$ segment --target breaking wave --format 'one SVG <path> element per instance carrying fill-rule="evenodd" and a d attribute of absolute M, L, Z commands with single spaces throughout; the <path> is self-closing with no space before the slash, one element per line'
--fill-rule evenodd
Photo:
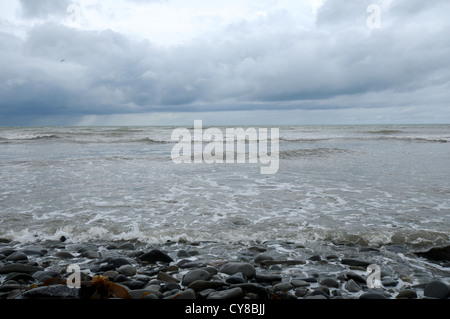
<path fill-rule="evenodd" d="M 0 137 L 0 140 L 12 141 L 16 140 L 18 141 L 31 140 L 35 140 L 50 139 L 59 138 L 59 136 L 55 134 L 8 134 L 8 135 Z"/>

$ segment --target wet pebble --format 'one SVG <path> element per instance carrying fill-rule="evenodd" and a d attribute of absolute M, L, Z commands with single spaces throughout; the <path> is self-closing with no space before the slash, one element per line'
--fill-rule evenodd
<path fill-rule="evenodd" d="M 208 295 L 207 299 L 233 299 L 242 298 L 244 294 L 242 288 L 238 287 L 234 288 L 233 288 L 221 291 L 217 291 L 213 292 Z"/>
<path fill-rule="evenodd" d="M 235 298 L 258 299 L 294 299 L 298 298 L 315 299 L 387 299 L 450 298 L 450 288 L 444 281 L 428 279 L 425 283 L 412 285 L 418 279 L 422 279 L 416 273 L 405 275 L 405 268 L 399 276 L 394 267 L 382 269 L 382 289 L 368 289 L 365 276 L 359 274 L 358 269 L 367 274 L 365 266 L 369 264 L 365 259 L 338 258 L 338 255 L 323 254 L 324 258 L 308 249 L 309 258 L 304 255 L 306 250 L 290 254 L 284 253 L 288 248 L 278 251 L 262 244 L 256 248 L 241 249 L 228 260 L 222 259 L 220 254 L 213 255 L 210 243 L 209 250 L 196 244 L 196 250 L 191 250 L 194 246 L 186 243 L 163 245 L 164 249 L 137 250 L 134 244 L 121 243 L 117 244 L 86 244 L 80 245 L 56 243 L 48 247 L 23 247 L 9 246 L 1 248 L 0 273 L 1 281 L 0 290 L 1 298 L 10 297 L 26 299 L 54 298 L 61 299 L 86 297 L 85 294 L 75 295 L 64 287 L 64 283 L 68 276 L 67 265 L 73 263 L 82 265 L 82 273 L 83 289 L 97 289 L 92 278 L 100 275 L 113 287 L 108 297 L 123 298 L 127 293 L 131 299 L 224 299 Z M 118 297 L 114 295 L 114 289 L 120 292 Z M 24 284 L 28 288 L 17 291 Z"/>
<path fill-rule="evenodd" d="M 424 292 L 424 296 L 431 298 L 444 299 L 448 298 L 450 295 L 450 287 L 446 284 L 440 281 L 432 281 L 425 286 Z"/>
<path fill-rule="evenodd" d="M 350 279 L 345 285 L 345 289 L 350 292 L 358 292 L 362 290 L 361 286 L 360 286 L 352 279 Z"/>
<path fill-rule="evenodd" d="M 241 273 L 247 277 L 250 278 L 254 277 L 256 275 L 256 271 L 254 267 L 254 266 L 249 263 L 230 262 L 223 265 L 219 268 L 219 272 L 225 273 L 229 275 L 232 275 L 240 272 Z"/>
<path fill-rule="evenodd" d="M 198 280 L 208 281 L 211 277 L 211 274 L 207 271 L 203 269 L 199 268 L 201 269 L 195 269 L 190 271 L 186 274 L 183 277 L 182 281 L 182 285 L 187 286 L 188 286 L 192 283 Z"/>

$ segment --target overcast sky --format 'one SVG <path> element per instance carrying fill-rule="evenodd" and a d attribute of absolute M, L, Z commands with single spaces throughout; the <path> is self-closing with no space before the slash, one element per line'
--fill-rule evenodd
<path fill-rule="evenodd" d="M 282 1 L 262 0 L 110 0 L 9 0 L 0 2 L 0 125 L 119 125 L 192 124 L 194 119 L 201 119 L 210 124 L 354 124 L 377 123 L 450 123 L 450 0 L 286 0 Z"/>

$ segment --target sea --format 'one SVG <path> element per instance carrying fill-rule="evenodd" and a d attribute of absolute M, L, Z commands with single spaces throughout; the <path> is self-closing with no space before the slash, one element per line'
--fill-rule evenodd
<path fill-rule="evenodd" d="M 404 245 L 416 250 L 450 244 L 450 125 L 357 125 L 317 126 L 279 126 L 279 168 L 275 174 L 261 174 L 261 163 L 175 163 L 170 154 L 179 141 L 171 139 L 176 127 L 0 127 L 0 237 L 22 243 L 31 243 L 44 240 L 57 240 L 63 236 L 72 242 L 79 243 L 100 240 L 127 240 L 161 243 L 168 241 L 210 241 L 230 243 L 285 241 L 302 244 L 323 243 L 377 247 L 388 245 Z M 227 127 L 217 127 L 225 132 Z"/>
<path fill-rule="evenodd" d="M 144 127 L 0 127 L 0 239 L 11 247 L 30 247 L 63 241 L 67 245 L 94 243 L 127 242 L 145 245 L 163 245 L 169 243 L 191 243 L 214 259 L 240 260 L 249 245 L 264 245 L 290 259 L 305 259 L 312 255 L 348 257 L 368 259 L 381 266 L 383 271 L 413 276 L 416 284 L 438 279 L 450 284 L 450 270 L 447 266 L 419 257 L 414 253 L 450 245 L 450 125 L 371 125 L 239 127 L 246 131 L 269 132 L 277 129 L 280 135 L 257 135 L 258 151 L 266 147 L 273 160 L 277 159 L 277 170 L 269 174 L 262 174 L 263 161 L 250 161 L 253 140 L 246 136 L 236 136 L 235 145 L 245 144 L 246 161 L 174 161 L 173 150 L 191 150 L 191 159 L 202 158 L 209 144 L 193 125 L 183 128 L 166 126 Z M 342 265 L 325 264 L 328 272 L 339 274 Z M 309 263 L 301 269 L 305 274 L 317 272 L 314 263 Z M 192 133 L 191 138 L 180 144 L 179 130 Z M 234 127 L 213 127 L 215 132 L 223 132 Z M 200 133 L 207 132 L 210 127 L 205 126 Z"/>

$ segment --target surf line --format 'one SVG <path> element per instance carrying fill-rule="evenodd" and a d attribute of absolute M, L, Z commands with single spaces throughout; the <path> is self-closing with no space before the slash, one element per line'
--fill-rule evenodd
<path fill-rule="evenodd" d="M 279 169 L 279 128 L 270 128 L 270 137 L 268 128 L 226 128 L 224 133 L 220 128 L 210 127 L 204 130 L 202 120 L 195 120 L 193 134 L 186 128 L 178 128 L 174 129 L 171 136 L 171 140 L 179 142 L 173 148 L 171 154 L 172 160 L 175 164 L 190 163 L 202 163 L 211 164 L 215 163 L 238 164 L 243 164 L 247 163 L 247 146 L 248 148 L 248 163 L 253 164 L 261 163 L 260 173 L 266 175 L 276 174 Z"/>

